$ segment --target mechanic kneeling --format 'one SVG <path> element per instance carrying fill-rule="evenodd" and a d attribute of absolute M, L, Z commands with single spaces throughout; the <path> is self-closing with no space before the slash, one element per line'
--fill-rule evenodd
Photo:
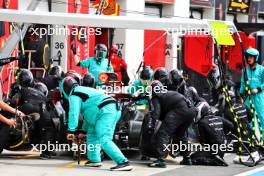
<path fill-rule="evenodd" d="M 158 119 L 162 121 L 161 125 L 152 141 L 156 155 L 157 155 L 157 160 L 149 164 L 149 167 L 159 167 L 163 168 L 166 167 L 165 159 L 169 151 L 166 151 L 166 147 L 170 142 L 171 137 L 177 135 L 179 139 L 183 138 L 187 129 L 192 122 L 197 113 L 195 108 L 184 96 L 179 93 L 175 91 L 170 91 L 164 90 L 162 83 L 156 80 L 151 84 L 152 90 L 152 100 L 151 98 L 152 108 L 151 117 L 158 120 Z M 181 155 L 184 157 L 182 163 L 188 163 L 188 165 L 191 165 L 191 161 L 189 156 L 190 152 L 188 151 L 181 151 Z M 185 142 L 187 146 L 187 141 L 182 141 L 182 145 Z"/>
<path fill-rule="evenodd" d="M 232 123 L 224 118 L 217 116 L 212 112 L 211 108 L 207 102 L 200 102 L 197 106 L 198 111 L 198 115 L 196 116 L 195 123 L 197 125 L 198 131 L 199 141 L 203 149 L 199 149 L 191 154 L 192 163 L 196 165 L 201 165 L 224 166 L 228 166 L 223 157 L 226 151 L 233 151 L 233 144 L 229 145 L 227 142 L 226 136 L 234 127 Z M 208 151 L 208 147 L 210 148 Z"/>
<path fill-rule="evenodd" d="M 13 88 L 12 93 L 10 98 L 11 102 L 14 106 L 19 106 L 19 110 L 26 114 L 36 113 L 40 113 L 40 120 L 34 124 L 38 126 L 35 128 L 41 130 L 35 132 L 40 134 L 42 144 L 48 145 L 49 142 L 52 143 L 54 142 L 54 136 L 55 130 L 50 114 L 47 110 L 46 106 L 48 90 L 46 86 L 42 82 L 35 83 L 32 73 L 28 70 L 24 69 L 20 71 L 18 78 L 18 82 L 14 83 L 16 84 Z M 42 159 L 47 159 L 51 158 L 51 155 L 56 154 L 50 151 L 46 150 L 41 152 L 40 157 Z M 34 139 L 39 139 L 37 134 Z M 36 141 L 37 143 L 40 141 Z M 19 100 L 19 102 L 16 101 Z"/>

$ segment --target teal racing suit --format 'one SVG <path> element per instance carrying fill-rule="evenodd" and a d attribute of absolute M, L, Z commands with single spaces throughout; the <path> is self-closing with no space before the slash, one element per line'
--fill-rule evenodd
<path fill-rule="evenodd" d="M 89 87 L 77 86 L 71 92 L 68 98 L 69 104 L 69 108 L 68 131 L 74 132 L 78 125 L 79 117 L 80 112 L 84 117 L 84 124 L 83 128 L 87 133 L 87 156 L 89 160 L 96 163 L 101 162 L 100 152 L 102 148 L 107 155 L 114 161 L 119 164 L 129 161 L 127 159 L 113 141 L 113 137 L 116 125 L 121 115 L 121 111 L 118 110 L 116 102 L 113 98 L 105 94 L 98 90 Z"/>
<path fill-rule="evenodd" d="M 79 66 L 83 68 L 88 68 L 89 73 L 90 73 L 95 77 L 96 85 L 100 86 L 104 84 L 99 80 L 99 77 L 100 73 L 105 72 L 109 72 L 113 73 L 114 72 L 113 68 L 111 64 L 111 62 L 109 66 L 108 65 L 108 60 L 105 58 L 100 61 L 102 62 L 98 62 L 95 57 L 93 57 L 80 61 Z"/>
<path fill-rule="evenodd" d="M 143 85 L 141 81 L 142 80 L 137 79 L 139 80 L 135 80 L 132 85 L 128 88 L 128 93 L 133 94 L 131 95 L 135 95 L 138 96 L 135 94 L 146 93 L 147 91 L 147 86 Z M 144 99 L 145 100 L 140 100 L 135 103 L 138 105 L 149 105 L 149 104 L 148 100 Z"/>
<path fill-rule="evenodd" d="M 249 83 L 251 91 L 253 89 L 257 89 L 260 91 L 256 94 L 251 94 L 251 97 L 258 116 L 263 130 L 264 128 L 264 67 L 258 64 L 257 64 L 255 68 L 255 69 L 252 70 L 252 68 L 248 67 L 246 69 Z M 245 83 L 244 76 L 244 72 L 242 73 L 241 82 L 240 93 L 243 94 L 244 94 L 245 90 Z M 250 108 L 250 106 L 248 96 L 244 104 L 246 105 L 249 110 Z M 263 133 L 262 135 L 264 135 L 264 130 Z"/>

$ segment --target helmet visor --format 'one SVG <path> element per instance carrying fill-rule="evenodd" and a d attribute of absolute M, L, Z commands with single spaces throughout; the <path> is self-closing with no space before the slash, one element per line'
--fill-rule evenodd
<path fill-rule="evenodd" d="M 96 57 L 100 59 L 106 58 L 107 52 L 104 48 L 98 48 L 100 49 L 96 50 Z"/>

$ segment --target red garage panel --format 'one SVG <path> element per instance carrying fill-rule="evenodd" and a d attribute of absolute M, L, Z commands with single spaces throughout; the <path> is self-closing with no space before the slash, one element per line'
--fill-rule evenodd
<path fill-rule="evenodd" d="M 256 48 L 256 38 L 253 36 L 248 36 L 248 39 L 249 47 Z"/>
<path fill-rule="evenodd" d="M 95 56 L 94 55 L 94 54 L 95 43 L 96 45 L 95 40 L 96 36 L 95 38 L 96 35 L 90 35 L 89 38 L 89 57 Z"/>
<path fill-rule="evenodd" d="M 3 22 L 1 25 L 1 27 L 4 29 L 1 29 L 0 42 L 0 48 L 3 47 L 4 44 L 8 37 L 10 33 L 10 24 L 7 22 Z M 18 7 L 18 0 L 9 0 L 8 7 L 8 9 L 17 9 Z M 4 1 L 0 1 L 0 9 L 2 8 L 6 8 L 4 4 Z"/>
<path fill-rule="evenodd" d="M 198 35 L 188 34 L 184 36 L 184 62 L 187 67 L 198 73 L 202 75 L 207 76 L 208 72 L 212 67 L 212 50 L 213 42 L 211 37 L 206 35 Z"/>
<path fill-rule="evenodd" d="M 101 28 L 101 30 L 102 34 L 97 36 L 96 36 L 95 40 L 95 44 L 105 44 L 108 48 L 109 50 L 110 46 L 108 46 L 110 36 L 109 31 L 109 29 L 107 28 Z"/>
<path fill-rule="evenodd" d="M 16 9 L 14 10 L 18 9 L 18 0 L 9 0 L 9 5 L 8 9 Z M 4 4 L 2 3 L 5 1 L 1 0 L 3 1 L 0 1 L 0 8 L 4 8 Z"/>
<path fill-rule="evenodd" d="M 10 80 L 13 79 L 14 78 L 10 77 L 12 79 L 8 79 L 11 72 L 11 70 L 12 66 L 16 66 L 17 64 L 17 62 L 12 62 L 12 63 L 4 65 L 2 68 L 1 72 L 2 90 L 5 95 L 8 91 L 9 86 L 10 87 L 13 80 Z M 13 29 L 10 27 L 10 23 L 6 22 L 2 22 L 2 23 L 0 26 L 3 29 L 0 29 L 0 48 L 2 48 L 7 40 L 11 32 L 10 29 Z M 14 9 L 18 9 L 18 0 L 11 0 L 7 1 L 10 3 L 7 3 L 8 7 L 5 7 L 3 3 L 5 1 L 0 0 L 0 9 L 3 8 Z M 18 55 L 18 51 L 19 50 L 15 49 L 12 54 L 12 56 L 16 56 Z"/>
<path fill-rule="evenodd" d="M 153 67 L 153 69 L 157 68 L 158 67 L 164 67 L 165 65 L 165 53 L 166 39 L 166 35 L 165 31 L 159 31 L 149 30 L 145 30 L 144 35 L 144 50 L 145 52 L 144 57 L 144 61 L 145 65 L 149 65 Z"/>
<path fill-rule="evenodd" d="M 241 46 L 238 39 L 237 35 L 234 34 L 233 37 L 235 41 L 236 45 L 235 46 L 231 46 L 227 48 L 228 58 L 229 63 L 228 65 L 230 69 L 235 71 L 239 73 L 241 73 L 242 65 L 242 51 Z M 244 48 L 245 49 L 249 48 L 247 47 L 251 47 L 255 48 L 256 46 L 256 40 L 254 37 L 250 37 L 250 38 L 243 32 L 239 32 L 240 36 L 241 37 Z M 226 62 L 226 56 L 224 55 L 222 56 L 224 63 Z M 225 51 L 226 49 L 223 50 Z M 224 53 L 226 52 L 222 52 Z"/>
<path fill-rule="evenodd" d="M 73 54 L 71 50 L 71 44 L 75 44 L 76 46 L 77 55 L 79 55 L 81 60 L 85 59 L 89 57 L 93 56 L 93 52 L 95 36 L 93 35 L 95 30 L 91 29 L 88 29 L 88 27 L 81 27 L 81 28 L 77 26 L 69 26 L 69 28 L 72 34 L 76 34 L 76 32 L 72 32 L 73 28 L 78 29 L 78 31 L 87 31 L 87 35 L 80 40 L 80 39 L 79 35 L 74 35 L 68 36 L 68 64 L 67 62 L 68 70 L 73 69 L 78 71 L 82 74 L 86 73 L 86 69 L 82 69 L 79 67 L 75 66 L 74 62 L 74 58 Z M 88 14 L 89 12 L 89 1 L 87 0 L 68 0 L 68 13 L 79 13 Z M 75 6 L 75 3 L 80 3 L 80 5 Z M 90 33 L 91 35 L 88 34 Z"/>

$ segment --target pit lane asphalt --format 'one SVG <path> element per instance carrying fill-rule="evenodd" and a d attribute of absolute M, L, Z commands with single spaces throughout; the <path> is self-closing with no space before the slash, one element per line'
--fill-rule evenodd
<path fill-rule="evenodd" d="M 183 166 L 179 165 L 180 158 L 174 160 L 169 158 L 167 162 L 168 164 L 167 168 L 163 169 L 157 168 L 148 168 L 147 165 L 150 161 L 141 161 L 137 152 L 126 152 L 126 154 L 129 158 L 131 163 L 134 167 L 134 170 L 130 172 L 117 172 L 109 171 L 109 168 L 115 164 L 109 160 L 105 160 L 103 167 L 99 168 L 89 168 L 84 166 L 85 160 L 82 160 L 80 165 L 69 156 L 56 156 L 49 160 L 43 160 L 39 159 L 39 153 L 33 152 L 16 152 L 4 151 L 0 156 L 0 175 L 3 176 L 72 176 L 147 176 L 151 175 L 156 176 L 231 176 L 254 170 L 258 168 L 264 172 L 264 162 L 255 167 L 248 167 L 241 165 L 233 164 L 231 159 L 235 158 L 233 154 L 229 154 L 225 157 L 226 161 L 230 164 L 229 167 L 196 166 Z"/>

